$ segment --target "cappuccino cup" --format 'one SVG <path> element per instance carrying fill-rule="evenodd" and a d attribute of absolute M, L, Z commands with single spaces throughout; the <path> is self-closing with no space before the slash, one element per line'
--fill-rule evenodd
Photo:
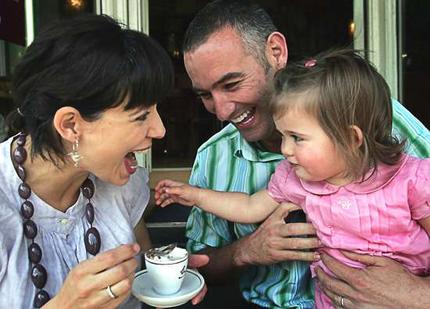
<path fill-rule="evenodd" d="M 184 249 L 175 246 L 173 249 L 166 250 L 167 246 L 149 249 L 145 254 L 145 262 L 148 275 L 153 288 L 155 292 L 161 295 L 168 295 L 176 293 L 180 290 L 187 269 L 188 261 L 188 252 Z"/>

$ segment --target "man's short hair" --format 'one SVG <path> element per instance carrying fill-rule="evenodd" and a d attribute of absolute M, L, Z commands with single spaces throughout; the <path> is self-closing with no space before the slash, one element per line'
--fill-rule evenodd
<path fill-rule="evenodd" d="M 212 34 L 221 30 L 227 27 L 233 28 L 241 38 L 243 42 L 245 50 L 250 54 L 267 70 L 269 65 L 265 53 L 266 42 L 269 35 L 277 30 L 271 18 L 265 10 L 257 4 L 246 0 L 238 0 L 234 1 L 222 0 L 216 0 L 208 4 L 202 9 L 197 14 L 189 25 L 186 31 L 183 44 L 183 53 L 191 52 L 207 41 Z"/>

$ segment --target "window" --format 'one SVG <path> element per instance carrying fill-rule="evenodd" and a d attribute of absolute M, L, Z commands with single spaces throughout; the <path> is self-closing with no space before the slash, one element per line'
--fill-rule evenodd
<path fill-rule="evenodd" d="M 149 0 L 149 34 L 162 44 L 171 56 L 175 68 L 176 82 L 175 90 L 167 99 L 167 104 L 160 105 L 159 110 L 167 130 L 164 140 L 153 141 L 152 158 L 152 168 L 168 168 L 191 167 L 198 147 L 211 136 L 222 128 L 224 124 L 220 123 L 214 115 L 209 114 L 191 90 L 191 84 L 184 67 L 181 46 L 186 28 L 197 11 L 210 1 L 184 0 Z M 290 60 L 312 55 L 334 46 L 346 46 L 352 43 L 351 23 L 353 19 L 353 1 L 337 0 L 324 1 L 306 0 L 277 0 L 267 1 L 258 1 L 273 18 L 276 26 L 286 35 Z"/>

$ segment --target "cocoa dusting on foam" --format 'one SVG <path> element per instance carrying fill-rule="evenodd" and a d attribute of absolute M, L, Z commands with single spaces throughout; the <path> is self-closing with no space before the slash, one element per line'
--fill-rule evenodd
<path fill-rule="evenodd" d="M 170 245 L 154 248 L 149 249 L 145 254 L 146 258 L 150 260 L 154 260 L 160 262 L 169 262 L 178 260 L 182 259 L 187 256 L 187 252 L 186 250 L 182 248 L 176 247 L 176 244 L 170 244 Z"/>

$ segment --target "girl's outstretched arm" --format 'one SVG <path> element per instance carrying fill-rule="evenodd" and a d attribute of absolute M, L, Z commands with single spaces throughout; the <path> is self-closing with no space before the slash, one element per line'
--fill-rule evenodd
<path fill-rule="evenodd" d="M 278 204 L 265 190 L 260 191 L 252 195 L 236 192 L 224 192 L 198 188 L 182 183 L 170 180 L 162 180 L 157 185 L 155 189 L 155 197 L 157 205 L 163 207 L 173 203 L 178 203 L 188 206 L 196 206 L 206 211 L 230 221 L 242 223 L 255 223 L 260 222 L 267 218 L 275 209 Z"/>

